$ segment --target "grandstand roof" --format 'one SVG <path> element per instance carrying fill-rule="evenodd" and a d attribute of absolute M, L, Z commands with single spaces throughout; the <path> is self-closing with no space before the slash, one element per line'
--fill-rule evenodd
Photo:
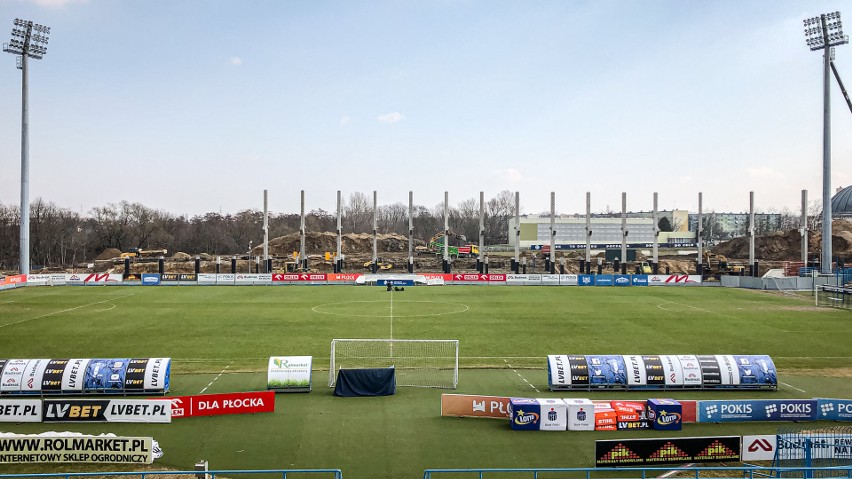
<path fill-rule="evenodd" d="M 852 186 L 847 186 L 835 194 L 831 199 L 832 216 L 848 216 L 852 217 Z"/>

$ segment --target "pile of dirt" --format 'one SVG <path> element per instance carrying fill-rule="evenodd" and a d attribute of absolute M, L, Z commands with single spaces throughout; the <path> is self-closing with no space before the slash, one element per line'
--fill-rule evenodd
<path fill-rule="evenodd" d="M 335 252 L 337 248 L 337 235 L 333 232 L 305 232 L 305 254 L 321 254 L 325 252 Z M 341 249 L 343 254 L 367 253 L 372 251 L 372 233 L 350 233 L 342 235 L 341 242 Z M 276 257 L 291 256 L 293 252 L 298 252 L 300 248 L 300 236 L 297 232 L 269 240 L 269 254 Z M 408 238 L 398 234 L 377 234 L 377 251 L 383 253 L 408 252 Z M 262 253 L 262 245 L 252 249 L 254 254 Z"/>
<path fill-rule="evenodd" d="M 101 261 L 108 260 L 120 257 L 121 253 L 121 250 L 114 248 L 107 248 L 93 260 L 97 261 Z"/>
<path fill-rule="evenodd" d="M 172 255 L 171 259 L 175 261 L 188 261 L 193 259 L 194 258 L 190 255 L 186 253 L 182 252 L 177 252 L 173 255 Z"/>
<path fill-rule="evenodd" d="M 801 259 L 801 235 L 798 229 L 782 233 L 778 233 L 755 237 L 755 255 L 758 260 L 781 261 L 797 261 Z M 852 256 L 852 222 L 844 220 L 835 220 L 832 225 L 832 249 L 834 255 L 843 256 Z M 713 248 L 713 252 L 724 255 L 729 258 L 749 258 L 749 237 L 740 237 L 720 244 Z M 808 249 L 812 254 L 821 252 L 821 232 L 811 232 L 808 236 Z"/>

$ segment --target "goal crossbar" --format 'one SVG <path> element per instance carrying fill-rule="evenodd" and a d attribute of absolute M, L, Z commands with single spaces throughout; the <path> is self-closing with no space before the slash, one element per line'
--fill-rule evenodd
<path fill-rule="evenodd" d="M 331 344 L 329 378 L 329 388 L 335 385 L 337 374 L 340 369 L 384 368 L 391 367 L 395 368 L 397 386 L 455 389 L 458 383 L 458 340 L 375 339 L 332 339 Z"/>

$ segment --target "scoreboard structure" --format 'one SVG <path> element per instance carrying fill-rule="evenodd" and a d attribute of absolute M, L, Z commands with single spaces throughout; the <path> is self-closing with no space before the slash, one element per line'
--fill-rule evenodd
<path fill-rule="evenodd" d="M 639 389 L 647 390 L 688 389 L 756 389 L 777 390 L 777 372 L 772 359 L 766 355 L 549 355 L 547 359 L 548 385 L 550 390 Z"/>

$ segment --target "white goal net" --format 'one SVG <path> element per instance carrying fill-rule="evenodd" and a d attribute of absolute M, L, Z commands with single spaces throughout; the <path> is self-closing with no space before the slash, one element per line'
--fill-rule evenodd
<path fill-rule="evenodd" d="M 388 339 L 335 339 L 331 341 L 329 387 L 334 387 L 336 380 L 337 372 L 342 369 L 385 368 L 394 366 L 397 386 L 456 389 L 458 381 L 458 340 L 410 340 Z"/>

